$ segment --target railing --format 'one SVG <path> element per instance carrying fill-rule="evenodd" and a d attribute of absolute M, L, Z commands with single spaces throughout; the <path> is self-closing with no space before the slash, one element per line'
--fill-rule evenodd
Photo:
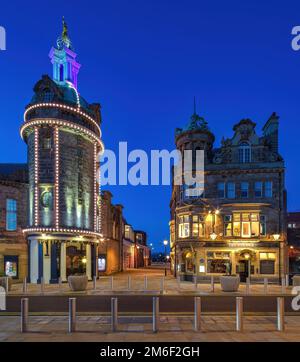
<path fill-rule="evenodd" d="M 69 298 L 68 303 L 69 309 L 68 316 L 68 332 L 72 333 L 76 332 L 77 318 L 76 298 Z M 236 305 L 235 309 L 236 321 L 236 331 L 241 332 L 243 331 L 244 323 L 244 297 L 235 297 Z M 29 332 L 29 298 L 21 298 L 21 332 L 24 333 Z M 283 332 L 285 328 L 285 312 L 284 297 L 277 297 L 277 311 L 276 326 L 278 331 Z M 159 297 L 155 295 L 152 299 L 152 329 L 153 333 L 157 333 L 159 330 L 160 318 Z M 111 324 L 111 332 L 118 332 L 118 297 L 111 297 L 111 304 L 110 314 Z M 194 297 L 194 331 L 196 332 L 201 331 L 201 319 L 202 315 L 201 302 L 201 297 Z"/>

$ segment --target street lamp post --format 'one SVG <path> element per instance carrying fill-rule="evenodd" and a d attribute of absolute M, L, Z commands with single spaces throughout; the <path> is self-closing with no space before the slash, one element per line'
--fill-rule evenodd
<path fill-rule="evenodd" d="M 164 243 L 165 252 L 164 257 L 165 255 L 165 276 L 167 276 L 167 264 L 166 266 L 167 260 L 166 256 L 167 250 L 168 241 L 166 240 L 165 239 L 163 243 Z"/>

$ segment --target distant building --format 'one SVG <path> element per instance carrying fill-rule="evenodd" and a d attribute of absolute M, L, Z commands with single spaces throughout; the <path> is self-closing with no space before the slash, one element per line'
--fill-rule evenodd
<path fill-rule="evenodd" d="M 22 229 L 27 226 L 27 213 L 26 213 L 28 202 L 28 169 L 27 164 L 0 164 L 0 274 L 10 276 L 16 280 L 20 280 L 27 276 L 28 262 L 28 255 L 27 244 Z"/>
<path fill-rule="evenodd" d="M 287 238 L 289 250 L 289 272 L 292 274 L 300 274 L 300 212 L 289 212 L 287 215 Z"/>
<path fill-rule="evenodd" d="M 186 185 L 173 185 L 170 207 L 171 211 L 170 231 L 171 247 L 171 260 L 173 273 L 184 280 L 192 280 L 194 276 L 204 277 L 217 276 L 224 274 L 239 274 L 243 282 L 250 274 L 252 279 L 262 281 L 265 276 L 276 283 L 287 271 L 285 166 L 278 147 L 278 134 L 279 118 L 274 112 L 264 126 L 260 137 L 256 132 L 256 124 L 248 119 L 243 119 L 233 127 L 234 134 L 231 138 L 222 140 L 220 149 L 214 147 L 215 137 L 205 120 L 194 112 L 187 127 L 176 131 L 175 145 L 179 151 L 191 150 L 193 154 L 193 169 L 195 169 L 195 156 L 197 150 L 204 150 L 204 184 L 190 186 Z"/>

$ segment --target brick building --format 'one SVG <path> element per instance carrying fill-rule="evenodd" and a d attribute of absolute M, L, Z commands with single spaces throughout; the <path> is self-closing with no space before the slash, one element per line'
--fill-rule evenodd
<path fill-rule="evenodd" d="M 289 270 L 290 274 L 294 275 L 296 274 L 300 274 L 300 212 L 289 212 L 287 215 L 287 236 L 289 256 Z"/>
<path fill-rule="evenodd" d="M 171 211 L 170 232 L 172 269 L 174 274 L 186 280 L 192 280 L 194 276 L 204 277 L 219 276 L 223 274 L 239 274 L 243 282 L 250 274 L 252 279 L 261 281 L 265 276 L 276 283 L 287 271 L 285 170 L 284 163 L 278 148 L 278 134 L 279 118 L 274 112 L 264 126 L 260 137 L 256 132 L 256 124 L 247 118 L 234 125 L 232 138 L 223 139 L 219 148 L 214 147 L 215 138 L 206 121 L 194 112 L 187 127 L 176 131 L 175 143 L 178 151 L 191 150 L 193 157 L 193 172 L 195 172 L 195 158 L 198 150 L 204 152 L 204 183 L 191 185 L 173 185 L 170 207 Z"/>
<path fill-rule="evenodd" d="M 10 276 L 19 281 L 27 275 L 27 244 L 22 230 L 27 224 L 26 214 L 28 199 L 28 175 L 27 164 L 0 164 L 0 275 L 5 275 Z"/>

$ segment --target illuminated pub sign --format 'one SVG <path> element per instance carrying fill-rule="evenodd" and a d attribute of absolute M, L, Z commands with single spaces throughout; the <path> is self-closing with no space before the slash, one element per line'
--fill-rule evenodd
<path fill-rule="evenodd" d="M 4 256 L 4 270 L 5 276 L 14 278 L 18 278 L 18 256 Z"/>

